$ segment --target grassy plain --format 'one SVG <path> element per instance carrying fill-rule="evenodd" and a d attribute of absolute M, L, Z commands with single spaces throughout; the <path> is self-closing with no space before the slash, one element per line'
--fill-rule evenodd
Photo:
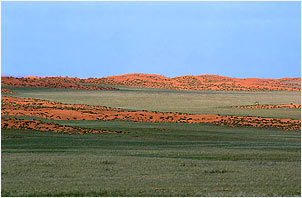
<path fill-rule="evenodd" d="M 131 132 L 126 134 L 97 134 L 73 135 L 27 130 L 21 130 L 3 129 L 1 133 L 2 149 L 1 164 L 2 196 L 301 196 L 300 132 L 275 129 L 247 128 L 234 128 L 201 124 L 169 123 L 146 123 L 117 121 L 49 120 L 44 120 L 66 125 L 90 128 L 124 131 Z M 230 115 L 257 115 L 267 117 L 292 118 L 300 119 L 300 110 L 290 109 L 231 109 L 232 105 L 250 105 L 257 101 L 261 104 L 288 104 L 292 103 L 301 104 L 300 92 L 230 92 L 208 91 L 186 91 L 126 88 L 118 91 L 104 91 L 32 88 L 12 88 L 16 93 L 12 96 L 35 98 L 74 104 L 86 104 L 119 107 L 135 110 L 142 110 Z"/>
<path fill-rule="evenodd" d="M 14 88 L 15 93 L 14 96 L 19 97 L 28 97 L 44 99 L 72 104 L 86 104 L 125 108 L 135 110 L 143 110 L 169 112 L 179 112 L 199 114 L 211 114 L 232 115 L 247 116 L 245 115 L 268 117 L 285 118 L 300 119 L 301 115 L 301 109 L 241 109 L 231 108 L 231 106 L 248 105 L 253 105 L 256 101 L 260 104 L 301 104 L 301 92 L 277 91 L 256 92 L 212 91 L 192 91 L 170 90 L 150 89 L 124 88 L 118 91 L 73 90 L 61 89 L 37 88 Z"/>
<path fill-rule="evenodd" d="M 114 121 L 61 121 L 55 122 L 67 125 L 129 131 L 129 134 L 98 134 L 76 135 L 59 134 L 26 130 L 2 130 L 2 196 L 300 196 L 300 167 L 300 133 L 275 129 L 231 128 L 204 124 L 160 123 L 141 123 Z"/>

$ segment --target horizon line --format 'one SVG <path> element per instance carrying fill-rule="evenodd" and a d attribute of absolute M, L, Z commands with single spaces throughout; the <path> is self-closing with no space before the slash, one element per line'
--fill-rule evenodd
<path fill-rule="evenodd" d="M 215 74 L 210 74 L 192 75 L 183 75 L 179 76 L 169 77 L 162 75 L 158 74 L 146 73 L 125 73 L 127 74 L 115 75 L 99 77 L 90 77 L 84 78 L 80 77 L 62 76 L 52 76 L 34 75 L 2 75 L 1 73 L 1 78 L 4 77 L 24 78 L 36 77 L 39 78 L 48 78 L 46 77 L 53 78 L 72 78 L 87 79 L 96 78 L 94 79 L 102 78 L 117 77 L 121 76 L 134 75 L 149 75 L 160 76 L 171 79 L 171 78 L 186 77 L 190 76 L 194 77 L 207 76 L 214 76 L 227 78 L 240 79 L 275 79 L 275 80 L 287 78 L 301 78 L 301 76 L 297 77 L 288 77 L 274 78 L 270 78 L 252 77 L 243 78 L 235 77 L 223 76 Z"/>

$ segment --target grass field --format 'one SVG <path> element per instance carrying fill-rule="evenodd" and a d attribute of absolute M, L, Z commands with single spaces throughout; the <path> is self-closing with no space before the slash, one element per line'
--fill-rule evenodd
<path fill-rule="evenodd" d="M 300 196 L 300 167 L 300 133 L 273 129 L 233 128 L 214 126 L 203 124 L 147 123 L 141 123 L 110 121 L 56 121 L 57 123 L 75 126 L 129 131 L 129 134 L 106 134 L 70 135 L 24 130 L 2 130 L 2 196 Z"/>
<path fill-rule="evenodd" d="M 131 132 L 124 134 L 97 134 L 73 135 L 27 130 L 3 129 L 1 134 L 2 148 L 1 164 L 2 196 L 301 196 L 301 157 L 300 132 L 275 129 L 213 126 L 209 124 L 161 123 L 128 122 L 124 121 L 68 120 L 42 120 L 60 124 L 88 128 Z M 103 91 L 31 88 L 12 88 L 16 92 L 13 97 L 22 97 L 37 98 L 73 104 L 86 104 L 127 108 L 125 109 L 206 114 L 237 115 L 254 115 L 266 117 L 288 118 L 301 119 L 300 109 L 235 109 L 229 107 L 237 105 L 251 105 L 257 101 L 261 104 L 301 104 L 300 92 L 243 92 L 187 91 L 125 88 L 118 91 Z"/>
<path fill-rule="evenodd" d="M 44 99 L 66 103 L 75 104 L 83 104 L 98 105 L 123 108 L 135 110 L 144 110 L 170 112 L 181 112 L 199 114 L 211 114 L 232 115 L 247 116 L 245 115 L 268 117 L 285 118 L 300 119 L 301 115 L 301 109 L 239 109 L 231 108 L 231 106 L 248 105 L 253 105 L 256 101 L 260 104 L 301 104 L 301 92 L 278 91 L 258 92 L 247 92 L 215 91 L 191 91 L 169 90 L 149 89 L 127 88 L 117 91 L 74 90 L 39 88 L 13 88 L 16 93 L 14 96 L 19 97 L 30 97 Z"/>

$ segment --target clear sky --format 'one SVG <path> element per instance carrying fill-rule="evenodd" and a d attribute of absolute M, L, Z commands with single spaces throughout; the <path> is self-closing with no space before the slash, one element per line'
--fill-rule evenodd
<path fill-rule="evenodd" d="M 225 76 L 244 78 L 250 77 L 265 78 L 300 77 L 301 73 L 301 2 L 2 2 L 2 8 L 2 54 L 1 75 L 24 76 L 34 75 L 41 76 L 65 76 L 86 78 L 91 77 L 101 77 L 131 73 L 147 73 L 158 74 L 170 77 L 190 75 L 215 74 Z"/>

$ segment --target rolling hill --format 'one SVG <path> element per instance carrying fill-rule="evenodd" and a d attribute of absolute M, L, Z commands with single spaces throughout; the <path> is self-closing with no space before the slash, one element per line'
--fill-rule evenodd
<path fill-rule="evenodd" d="M 43 78 L 35 77 L 25 77 L 21 78 L 9 77 L 2 77 L 2 86 L 31 87 L 69 88 L 78 89 L 93 89 L 97 90 L 110 89 L 114 89 L 106 86 L 120 86 L 144 88 L 177 89 L 175 90 L 210 90 L 233 91 L 265 91 L 270 90 L 297 91 L 301 91 L 301 78 L 292 78 L 270 79 L 248 78 L 241 79 L 237 78 L 226 77 L 215 75 L 201 75 L 197 76 L 189 75 L 170 78 L 164 76 L 152 74 L 147 74 L 135 73 L 133 74 L 129 74 L 99 78 L 89 78 L 85 79 L 64 77 L 47 77 Z"/>

